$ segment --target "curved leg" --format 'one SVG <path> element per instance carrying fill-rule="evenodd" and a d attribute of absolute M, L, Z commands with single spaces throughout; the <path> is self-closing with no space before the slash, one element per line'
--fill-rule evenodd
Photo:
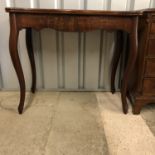
<path fill-rule="evenodd" d="M 36 89 L 36 68 L 35 64 L 34 55 L 32 41 L 32 32 L 31 28 L 27 28 L 26 31 L 26 44 L 28 52 L 28 54 L 30 61 L 31 67 L 32 77 L 32 81 L 31 92 L 34 93 L 35 93 Z"/>
<path fill-rule="evenodd" d="M 25 81 L 22 68 L 21 65 L 18 53 L 17 44 L 18 44 L 18 40 L 19 30 L 17 28 L 16 23 L 16 19 L 15 15 L 12 15 L 10 18 L 10 35 L 9 42 L 10 54 L 15 70 L 19 81 L 20 89 L 20 100 L 19 104 L 18 109 L 19 114 L 22 114 L 24 106 L 25 96 Z"/>
<path fill-rule="evenodd" d="M 134 24 L 134 26 L 131 33 L 129 35 L 130 45 L 130 49 L 128 59 L 127 65 L 125 71 L 123 78 L 122 85 L 121 93 L 122 103 L 123 111 L 126 115 L 128 111 L 128 106 L 126 98 L 127 94 L 128 89 L 127 91 L 128 83 L 129 79 L 129 75 L 130 76 L 136 61 L 137 55 L 137 44 L 138 46 L 137 37 L 137 30 L 138 18 L 136 17 Z"/>
<path fill-rule="evenodd" d="M 116 72 L 120 58 L 121 54 L 123 50 L 123 33 L 122 31 L 118 31 L 117 34 L 116 41 L 116 45 L 112 61 L 112 65 L 111 80 L 111 92 L 114 93 L 115 93 L 115 80 Z"/>

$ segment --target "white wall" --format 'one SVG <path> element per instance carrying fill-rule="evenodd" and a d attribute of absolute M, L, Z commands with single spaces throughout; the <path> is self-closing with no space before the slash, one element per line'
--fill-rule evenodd
<path fill-rule="evenodd" d="M 90 90 L 109 90 L 110 86 L 110 64 L 113 53 L 115 42 L 115 32 L 108 32 L 99 30 L 91 32 L 83 33 L 70 33 L 66 32 L 64 33 L 49 29 L 45 29 L 40 32 L 33 31 L 33 40 L 37 71 L 37 89 L 62 89 L 69 90 L 67 89 L 77 90 L 81 89 Z M 9 18 L 7 14 L 4 9 L 6 6 L 25 7 L 29 7 L 34 8 L 38 7 L 43 8 L 53 8 L 76 9 L 85 9 L 108 10 L 132 10 L 146 8 L 151 7 L 155 7 L 155 0 L 75 0 L 14 0 L 1 0 L 0 7 L 0 88 L 3 90 L 18 89 L 18 83 L 17 78 L 10 59 L 8 47 L 9 31 Z M 19 43 L 18 47 L 26 81 L 26 85 L 29 90 L 31 83 L 31 75 L 30 66 L 25 45 L 25 30 L 20 33 Z M 117 84 L 119 80 L 119 70 L 117 76 Z"/>

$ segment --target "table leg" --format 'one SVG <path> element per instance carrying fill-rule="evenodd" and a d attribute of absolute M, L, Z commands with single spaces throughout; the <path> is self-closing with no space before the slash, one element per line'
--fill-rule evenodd
<path fill-rule="evenodd" d="M 13 64 L 19 81 L 20 89 L 20 100 L 19 104 L 18 109 L 19 114 L 22 114 L 24 106 L 25 96 L 25 81 L 23 72 L 19 57 L 17 46 L 18 42 L 18 39 L 19 31 L 16 25 L 16 20 L 15 15 L 12 15 L 10 19 L 10 33 L 9 44 L 10 54 L 12 61 Z"/>
<path fill-rule="evenodd" d="M 34 93 L 35 93 L 36 89 L 36 69 L 34 55 L 32 41 L 32 29 L 31 28 L 27 28 L 26 31 L 26 44 L 29 58 L 31 66 L 32 80 L 31 92 Z"/>
<path fill-rule="evenodd" d="M 115 93 L 115 82 L 116 72 L 120 58 L 121 54 L 123 50 L 123 32 L 121 31 L 117 31 L 116 41 L 116 45 L 112 61 L 112 65 L 111 78 L 111 92 L 114 93 Z"/>
<path fill-rule="evenodd" d="M 134 26 L 131 33 L 129 34 L 130 48 L 128 59 L 127 65 L 125 71 L 123 78 L 121 92 L 122 103 L 123 111 L 126 115 L 128 111 L 128 106 L 126 98 L 127 96 L 127 91 L 128 91 L 127 89 L 129 81 L 129 77 L 131 74 L 135 64 L 137 56 L 137 52 L 138 42 L 137 33 L 138 21 L 138 17 L 137 17 L 134 22 Z"/>

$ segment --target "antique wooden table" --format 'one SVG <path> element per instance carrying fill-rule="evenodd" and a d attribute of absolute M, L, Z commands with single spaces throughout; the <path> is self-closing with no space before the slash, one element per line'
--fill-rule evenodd
<path fill-rule="evenodd" d="M 123 111 L 126 114 L 128 110 L 128 105 L 126 100 L 127 92 L 127 86 L 129 82 L 129 77 L 133 70 L 135 63 L 137 55 L 137 38 L 138 18 L 141 13 L 140 11 L 107 11 L 85 10 L 77 10 L 43 9 L 35 9 L 13 8 L 6 8 L 6 11 L 9 12 L 10 18 L 10 36 L 9 45 L 11 58 L 19 81 L 20 87 L 20 100 L 18 110 L 20 115 L 23 111 L 24 104 L 25 98 L 25 81 L 21 64 L 18 53 L 17 45 L 19 33 L 20 29 L 26 29 L 26 41 L 28 53 L 31 65 L 32 75 L 32 86 L 31 91 L 34 93 L 36 89 L 36 73 L 34 57 L 31 36 L 31 32 L 32 28 L 37 30 L 41 30 L 43 28 L 50 28 L 61 31 L 74 32 L 83 32 L 90 31 L 98 29 L 111 30 L 125 31 L 129 34 L 130 46 L 129 56 L 128 59 L 122 82 L 121 94 Z"/>

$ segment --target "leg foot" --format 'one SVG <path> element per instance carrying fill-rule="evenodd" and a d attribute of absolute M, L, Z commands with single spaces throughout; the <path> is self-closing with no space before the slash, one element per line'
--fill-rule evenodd
<path fill-rule="evenodd" d="M 19 105 L 18 109 L 18 113 L 21 114 L 23 113 L 23 107 L 20 107 Z"/>

